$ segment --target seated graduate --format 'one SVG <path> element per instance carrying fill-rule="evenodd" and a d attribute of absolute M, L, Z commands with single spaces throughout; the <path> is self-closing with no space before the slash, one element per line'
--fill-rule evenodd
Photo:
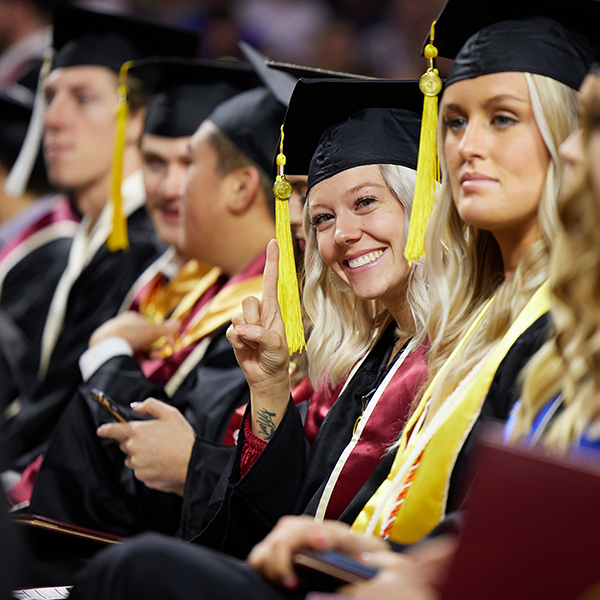
<path fill-rule="evenodd" d="M 511 440 L 523 440 L 529 444 L 540 444 L 557 453 L 580 452 L 588 449 L 599 450 L 598 403 L 600 381 L 597 367 L 598 309 L 598 299 L 595 293 L 598 285 L 600 253 L 597 236 L 597 228 L 600 221 L 600 187 L 598 177 L 600 163 L 598 121 L 600 113 L 600 80 L 596 69 L 586 77 L 581 88 L 582 123 L 580 129 L 561 146 L 561 155 L 573 168 L 573 188 L 559 202 L 560 229 L 552 250 L 550 275 L 555 300 L 551 312 L 554 328 L 553 335 L 535 356 L 527 367 L 521 402 L 507 426 L 507 433 Z"/>
<path fill-rule="evenodd" d="M 44 155 L 51 183 L 66 194 L 54 211 L 33 225 L 3 250 L 0 268 L 4 274 L 0 305 L 23 331 L 30 341 L 27 364 L 22 365 L 30 383 L 11 408 L 3 434 L 10 444 L 9 467 L 20 472 L 42 452 L 65 406 L 81 382 L 77 360 L 88 344 L 89 337 L 98 326 L 117 313 L 136 280 L 164 249 L 145 210 L 139 143 L 147 97 L 139 83 L 131 82 L 129 92 L 131 111 L 123 142 L 123 185 L 115 184 L 111 194 L 113 155 L 115 144 L 115 108 L 119 101 L 119 66 L 129 59 L 137 59 L 155 52 L 193 56 L 198 38 L 188 32 L 71 7 L 58 7 L 54 18 L 53 45 L 56 53 L 52 68 L 41 89 L 48 105 L 43 119 Z M 120 189 L 127 223 L 130 249 L 126 252 L 110 252 L 108 245 L 113 209 L 107 203 Z"/>
<path fill-rule="evenodd" d="M 184 183 L 181 255 L 214 267 L 183 294 L 171 313 L 171 326 L 156 326 L 134 311 L 106 323 L 95 332 L 81 362 L 85 382 L 71 402 L 52 439 L 35 484 L 29 511 L 125 536 L 147 529 L 156 529 L 173 534 L 177 528 L 190 457 L 194 466 L 189 475 L 204 494 L 193 496 L 199 514 L 234 447 L 222 445 L 234 409 L 248 401 L 248 388 L 225 334 L 232 315 L 239 311 L 245 295 L 261 292 L 266 245 L 275 232 L 271 183 L 267 174 L 285 109 L 266 88 L 252 88 L 219 104 L 202 123 L 190 140 L 189 165 Z M 101 390 L 123 407 L 136 403 L 127 424 L 104 424 L 97 437 L 95 429 L 107 421 L 101 408 L 89 398 L 94 387 Z M 230 77 L 200 66 L 193 78 L 204 72 L 213 83 Z M 133 469 L 150 487 L 135 478 Z M 143 415 L 156 417 L 142 422 Z M 172 457 L 184 457 L 180 463 Z"/>
<path fill-rule="evenodd" d="M 307 345 L 309 370 L 315 391 L 310 400 L 305 424 L 290 395 L 289 360 L 276 292 L 273 257 L 268 257 L 262 304 L 255 298 L 245 299 L 243 313 L 234 317 L 228 336 L 248 381 L 252 400 L 240 431 L 235 462 L 216 517 L 196 541 L 242 557 L 271 530 L 281 515 L 306 513 L 351 522 L 377 485 L 372 480 L 362 489 L 406 423 L 413 400 L 426 375 L 424 334 L 426 291 L 422 263 L 410 267 L 403 253 L 410 219 L 421 121 L 415 112 L 423 99 L 415 82 L 380 81 L 302 80 L 296 84 L 284 123 L 286 168 L 293 173 L 308 172 L 304 305 L 311 332 Z"/>

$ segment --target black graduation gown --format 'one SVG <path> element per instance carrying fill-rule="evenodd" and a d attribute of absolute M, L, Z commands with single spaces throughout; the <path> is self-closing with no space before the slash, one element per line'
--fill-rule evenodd
<path fill-rule="evenodd" d="M 2 381 L 0 394 L 10 402 L 21 394 L 31 393 L 40 359 L 40 345 L 45 322 L 55 289 L 67 265 L 74 232 L 77 226 L 76 215 L 65 197 L 58 202 L 55 209 L 41 218 L 8 243 L 0 263 L 0 308 L 19 330 L 28 346 L 28 352 L 10 358 L 10 369 L 2 369 Z M 14 351 L 10 340 L 0 339 L 0 354 L 9 355 Z M 29 247 L 37 236 L 43 236 L 46 241 L 41 246 Z"/>
<path fill-rule="evenodd" d="M 289 514 L 315 514 L 326 483 L 340 456 L 350 441 L 355 424 L 363 409 L 363 396 L 376 388 L 388 372 L 386 366 L 395 343 L 395 324 L 386 330 L 334 404 L 324 420 L 312 447 L 306 438 L 299 410 L 290 399 L 284 416 L 272 439 L 244 477 L 240 478 L 240 460 L 242 444 L 238 443 L 236 455 L 227 481 L 222 480 L 211 502 L 211 518 L 213 505 L 219 505 L 211 522 L 195 541 L 207 545 L 236 556 L 245 557 L 251 548 L 267 534 L 281 516 Z M 189 540 L 198 529 L 198 522 L 186 505 L 193 493 L 193 487 L 186 489 L 182 519 L 182 536 Z M 244 440 L 242 427 L 239 438 Z"/>
<path fill-rule="evenodd" d="M 179 526 L 181 500 L 179 496 L 151 490 L 135 478 L 132 471 L 124 466 L 124 457 L 116 441 L 97 438 L 95 429 L 107 420 L 105 414 L 89 397 L 89 391 L 94 388 L 101 389 L 125 408 L 133 401 L 142 401 L 151 396 L 169 403 L 181 411 L 194 428 L 197 436 L 194 452 L 195 462 L 194 477 L 197 488 L 203 491 L 196 497 L 195 508 L 201 514 L 234 449 L 221 443 L 235 409 L 249 401 L 249 389 L 226 336 L 227 324 L 216 331 L 203 357 L 170 399 L 164 389 L 146 378 L 133 357 L 117 356 L 104 363 L 85 384 L 80 386 L 60 421 L 52 438 L 36 480 L 29 512 L 126 537 L 148 529 L 174 534 Z"/>
<path fill-rule="evenodd" d="M 10 448 L 10 467 L 21 470 L 44 451 L 50 436 L 65 407 L 81 382 L 78 359 L 87 347 L 89 338 L 96 328 L 110 318 L 116 315 L 129 291 L 140 275 L 164 250 L 164 245 L 158 239 L 145 208 L 141 206 L 128 219 L 130 249 L 126 252 L 110 253 L 104 243 L 75 281 L 69 293 L 64 324 L 52 353 L 47 374 L 41 379 L 34 379 L 29 390 L 20 393 L 21 409 L 17 415 L 6 421 L 3 436 Z M 39 339 L 31 351 L 39 363 Z"/>
<path fill-rule="evenodd" d="M 67 265 L 69 253 L 73 239 L 69 237 L 63 237 L 49 242 L 27 254 L 9 271 L 4 280 L 0 300 L 0 306 L 21 330 L 28 340 L 30 345 L 27 363 L 27 372 L 35 376 L 39 364 L 41 340 L 45 322 L 55 289 Z"/>
<path fill-rule="evenodd" d="M 226 481 L 222 479 L 216 491 L 214 500 L 221 502 L 213 518 L 193 541 L 244 558 L 253 546 L 264 538 L 280 517 L 286 514 L 315 514 L 320 494 L 319 482 L 325 482 L 341 451 L 347 442 L 357 416 L 357 407 L 337 401 L 330 412 L 332 416 L 348 410 L 347 427 L 349 431 L 344 438 L 337 429 L 329 430 L 327 417 L 321 427 L 313 452 L 319 461 L 307 460 L 306 441 L 297 412 L 291 403 L 273 438 L 245 477 L 240 480 L 239 465 L 239 454 Z M 518 376 L 524 365 L 544 342 L 549 321 L 545 314 L 519 337 L 498 368 L 485 401 L 477 424 L 459 453 L 451 479 L 448 506 L 451 511 L 457 503 L 457 493 L 461 489 L 471 447 L 479 426 L 491 419 L 506 420 L 513 405 L 519 397 Z M 392 453 L 385 455 L 360 491 L 342 513 L 339 520 L 349 523 L 353 523 L 360 511 L 386 478 L 395 458 Z M 352 398 L 360 403 L 361 392 L 370 389 L 368 385 L 351 391 Z M 305 479 L 318 484 L 303 488 Z M 270 446 L 276 450 L 269 453 Z"/>
<path fill-rule="evenodd" d="M 271 585 L 251 569 L 246 563 L 229 556 L 218 554 L 209 548 L 197 547 L 155 535 L 145 535 L 133 542 L 104 552 L 88 565 L 75 582 L 72 600 L 124 600 L 135 595 L 150 600 L 168 597 L 174 600 L 185 600 L 194 596 L 216 600 L 235 598 L 239 600 L 279 600 L 303 598 L 304 592 L 289 592 Z M 505 418 L 519 395 L 518 375 L 528 360 L 544 342 L 548 327 L 548 316 L 544 315 L 519 337 L 498 368 L 479 418 L 478 427 L 491 418 Z M 371 478 L 364 487 L 375 491 L 386 476 L 393 461 L 392 454 L 389 459 L 384 459 Z M 474 430 L 460 452 L 455 471 L 463 473 Z M 360 505 L 349 511 L 355 516 L 369 498 L 364 498 Z M 459 485 L 458 477 L 453 479 L 451 488 Z M 456 490 L 451 490 L 451 494 L 456 500 Z M 342 521 L 351 515 L 344 513 Z"/>

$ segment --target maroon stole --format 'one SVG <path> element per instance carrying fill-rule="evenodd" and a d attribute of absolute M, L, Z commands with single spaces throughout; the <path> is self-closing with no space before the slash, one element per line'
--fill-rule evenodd
<path fill-rule="evenodd" d="M 198 314 L 220 291 L 262 274 L 267 256 L 263 253 L 252 262 L 245 270 L 228 280 L 225 276 L 220 277 L 214 284 L 209 287 L 196 303 L 183 322 L 180 333 L 183 338 L 189 328 L 195 321 Z M 164 387 L 188 356 L 201 340 L 196 341 L 180 349 L 169 356 L 160 358 L 144 357 L 140 363 L 144 375 L 150 380 Z"/>
<path fill-rule="evenodd" d="M 366 423 L 358 438 L 359 427 L 355 427 L 355 436 L 342 454 L 328 482 L 329 492 L 326 487 L 323 497 L 330 494 L 329 502 L 322 499 L 325 519 L 337 519 L 347 506 L 350 499 L 356 496 L 390 446 L 396 441 L 409 417 L 412 404 L 426 378 L 427 372 L 426 356 L 429 344 L 424 343 L 418 349 L 409 353 L 382 390 L 385 378 L 369 403 L 376 401 Z M 377 400 L 378 392 L 382 394 Z"/>
<path fill-rule="evenodd" d="M 54 238 L 65 237 L 68 235 L 59 233 L 60 225 L 66 222 L 70 222 L 76 224 L 80 222 L 81 218 L 72 208 L 67 196 L 64 196 L 51 211 L 44 215 L 35 222 L 27 227 L 5 245 L 0 253 L 0 264 L 13 250 L 22 245 L 36 234 L 47 228 L 56 229 L 57 232 Z"/>

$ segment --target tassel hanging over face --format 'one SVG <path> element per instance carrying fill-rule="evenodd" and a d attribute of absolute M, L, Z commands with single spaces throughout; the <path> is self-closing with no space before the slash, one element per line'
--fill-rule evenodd
<path fill-rule="evenodd" d="M 424 243 L 426 226 L 432 209 L 436 201 L 436 185 L 439 180 L 439 167 L 436 144 L 436 135 L 438 112 L 438 95 L 442 88 L 442 82 L 434 62 L 438 52 L 434 45 L 430 43 L 425 47 L 424 54 L 429 63 L 428 69 L 422 76 L 419 83 L 419 87 L 424 96 L 423 114 L 422 118 L 417 169 L 417 176 L 408 237 L 404 253 L 409 263 L 416 261 L 425 255 Z M 434 40 L 435 21 L 431 26 L 430 41 Z"/>
<path fill-rule="evenodd" d="M 296 269 L 292 241 L 288 201 L 293 192 L 293 185 L 285 178 L 284 169 L 286 158 L 283 152 L 283 144 L 284 134 L 282 125 L 281 130 L 280 152 L 277 157 L 277 175 L 273 189 L 276 205 L 276 236 L 279 248 L 279 264 L 278 299 L 285 328 L 287 341 L 290 354 L 303 350 L 305 346 L 305 340 Z"/>
<path fill-rule="evenodd" d="M 107 241 L 107 247 L 112 252 L 129 249 L 129 245 L 127 229 L 127 219 L 123 212 L 123 205 L 121 189 L 122 183 L 123 161 L 124 148 L 126 141 L 129 107 L 127 96 L 128 92 L 127 77 L 128 71 L 134 61 L 128 61 L 122 65 L 119 76 L 118 101 L 115 111 L 115 120 L 116 124 L 115 141 L 113 156 L 112 176 L 110 192 L 110 199 L 113 210 L 113 227 Z"/>

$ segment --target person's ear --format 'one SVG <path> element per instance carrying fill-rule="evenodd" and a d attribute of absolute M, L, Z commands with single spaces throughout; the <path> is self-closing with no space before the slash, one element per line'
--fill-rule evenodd
<path fill-rule="evenodd" d="M 248 211 L 255 203 L 260 187 L 260 175 L 256 167 L 248 165 L 234 171 L 227 176 L 229 180 L 228 184 L 229 188 L 229 192 L 227 195 L 227 206 L 229 211 L 233 214 L 240 215 Z"/>
<path fill-rule="evenodd" d="M 143 132 L 146 113 L 146 107 L 141 107 L 134 112 L 130 112 L 127 125 L 127 134 L 126 141 L 127 145 L 134 145 L 139 148 L 140 139 Z"/>

